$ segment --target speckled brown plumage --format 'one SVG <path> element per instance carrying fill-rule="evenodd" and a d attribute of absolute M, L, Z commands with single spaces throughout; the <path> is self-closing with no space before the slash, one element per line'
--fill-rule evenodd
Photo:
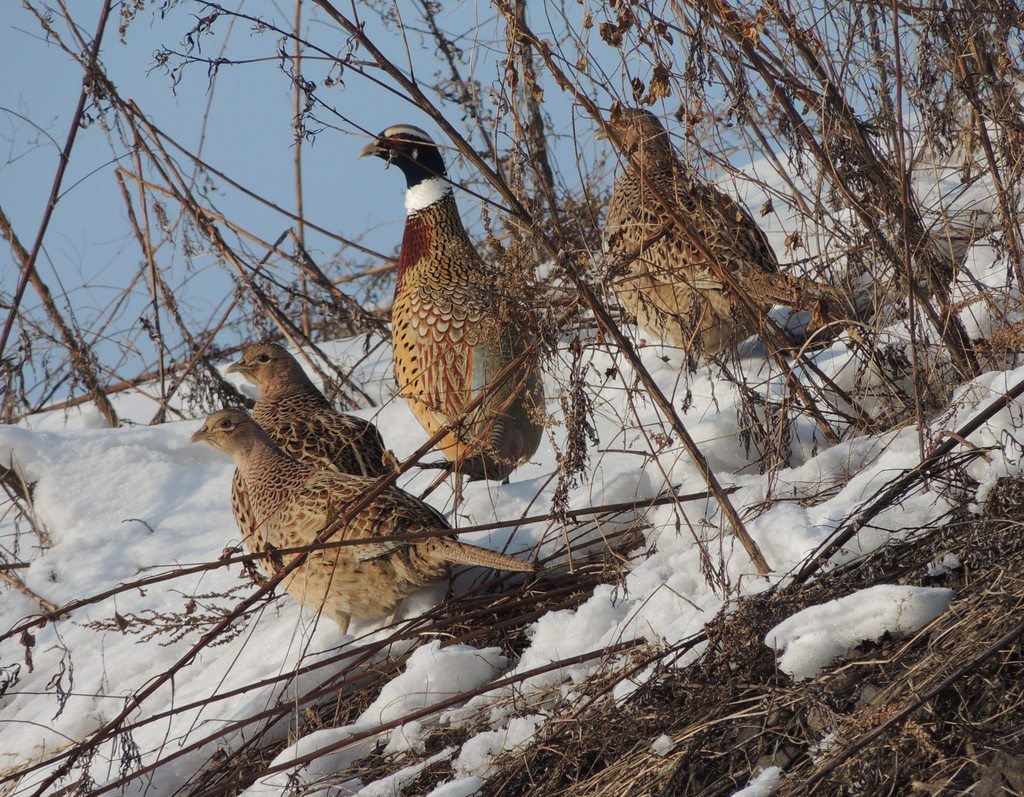
<path fill-rule="evenodd" d="M 679 160 L 666 131 L 656 116 L 646 110 L 627 108 L 613 114 L 611 123 L 630 157 L 616 180 L 605 223 L 606 246 L 611 254 L 630 258 L 626 275 L 615 284 L 616 295 L 645 331 L 677 346 L 713 354 L 755 332 L 753 325 L 688 236 L 679 228 L 644 181 L 657 187 L 702 238 L 705 246 L 739 285 L 747 287 L 761 275 L 777 273 L 778 263 L 767 238 L 747 211 L 731 197 L 699 181 Z"/>
<path fill-rule="evenodd" d="M 376 540 L 383 537 L 421 533 L 451 528 L 443 516 L 424 502 L 398 488 L 389 487 L 372 500 L 371 504 L 330 535 L 330 540 L 366 540 L 364 544 L 316 550 L 283 581 L 290 594 L 304 606 L 332 617 L 346 633 L 350 616 L 366 619 L 379 619 L 394 611 L 402 599 L 417 589 L 445 578 L 454 564 L 466 564 L 526 572 L 534 570 L 533 564 L 507 555 L 459 542 L 452 537 L 431 537 L 416 542 Z M 368 493 L 376 479 L 348 474 L 291 459 L 243 410 L 225 410 L 211 415 L 192 437 L 193 442 L 203 441 L 233 457 L 247 491 L 265 551 L 312 545 L 327 524 Z M 276 561 L 287 566 L 298 554 L 282 554 Z"/>
<path fill-rule="evenodd" d="M 356 475 L 378 477 L 385 472 L 383 439 L 372 422 L 336 410 L 309 378 L 297 360 L 285 348 L 273 343 L 258 343 L 246 346 L 240 359 L 227 368 L 229 373 L 239 373 L 259 388 L 259 397 L 252 411 L 252 418 L 286 454 L 299 461 Z M 262 550 L 263 545 L 240 473 L 236 470 L 232 491 L 232 508 L 244 542 L 254 550 Z"/>
<path fill-rule="evenodd" d="M 529 312 L 511 313 L 509 304 L 498 295 L 496 274 L 481 259 L 465 232 L 452 191 L 444 178 L 446 168 L 435 143 L 423 131 L 405 124 L 386 129 L 360 155 L 374 154 L 398 165 L 407 177 L 407 214 L 392 315 L 395 374 L 403 396 L 426 431 L 431 435 L 462 416 L 466 406 L 529 344 L 535 323 Z M 502 479 L 537 450 L 542 434 L 543 390 L 537 358 L 533 357 L 442 438 L 437 447 L 469 478 Z"/>

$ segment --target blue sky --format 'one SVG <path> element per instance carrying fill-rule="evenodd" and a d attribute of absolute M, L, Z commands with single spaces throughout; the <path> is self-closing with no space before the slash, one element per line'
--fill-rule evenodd
<path fill-rule="evenodd" d="M 244 63 L 220 68 L 212 79 L 204 64 L 193 64 L 182 71 L 177 84 L 153 56 L 161 47 L 180 52 L 202 6 L 190 2 L 170 7 L 163 16 L 149 9 L 139 12 L 122 41 L 117 34 L 116 9 L 103 39 L 102 63 L 123 97 L 135 100 L 152 123 L 189 149 L 235 181 L 289 211 L 295 211 L 292 87 L 277 58 L 280 36 L 270 31 L 257 32 L 249 22 L 221 17 L 196 52 L 205 57 L 224 56 Z M 436 133 L 436 127 L 410 103 L 350 70 L 332 87 L 324 86 L 325 63 L 308 56 L 304 72 L 318 84 L 317 95 L 339 115 L 318 107 L 315 115 L 329 124 L 302 147 L 305 214 L 311 222 L 388 255 L 395 253 L 404 217 L 402 176 L 375 160 L 355 157 L 367 139 L 354 125 L 376 132 L 395 122 L 411 122 Z M 37 269 L 82 327 L 92 328 L 138 270 L 143 258 L 130 230 L 114 170 L 116 165 L 134 171 L 128 147 L 104 128 L 113 113 L 80 130 Z M 0 22 L 0 70 L 18 78 L 0 82 L 0 202 L 26 249 L 35 238 L 81 86 L 81 69 L 55 44 L 46 41 L 34 16 L 19 5 Z M 474 4 L 447 6 L 439 24 L 464 34 L 456 40 L 469 57 L 460 67 L 479 78 L 488 92 L 502 55 L 487 42 L 503 42 L 504 26 L 493 17 L 477 18 Z M 222 268 L 199 256 L 187 268 L 179 252 L 165 250 L 157 254 L 161 268 L 190 285 L 183 302 L 201 319 L 220 308 L 230 284 Z M 266 240 L 273 241 L 293 222 L 214 179 L 211 206 Z M 330 273 L 377 264 L 377 260 L 309 232 L 311 254 L 323 265 L 339 255 L 346 264 Z M 303 25 L 308 36 L 327 50 L 344 47 L 344 37 L 314 6 L 305 4 Z M 385 28 L 367 13 L 364 20 L 386 53 L 400 63 L 408 63 L 406 45 L 394 26 Z M 129 336 L 143 350 L 146 344 L 130 329 L 148 301 L 148 291 L 142 283 L 132 295 L 139 311 L 123 311 L 104 335 Z M 407 53 L 416 74 L 429 79 L 439 68 L 435 46 L 411 36 Z M 0 288 L 13 294 L 18 271 L 6 246 L 0 248 Z M 571 131 L 569 103 L 549 93 L 556 129 Z M 99 12 L 75 6 L 76 20 L 91 38 Z M 478 214 L 473 199 L 463 193 L 459 199 L 470 224 Z M 579 179 L 574 151 L 561 178 L 572 184 Z M 455 180 L 467 177 L 463 163 L 450 165 Z M 291 9 L 275 15 L 283 27 L 291 25 Z M 37 299 L 30 289 L 23 307 L 34 308 Z M 458 123 L 459 111 L 449 106 L 451 120 Z M 188 171 L 187 159 L 178 158 L 180 169 Z"/>
<path fill-rule="evenodd" d="M 206 9 L 197 2 L 139 11 L 122 40 L 117 34 L 116 8 L 103 40 L 102 63 L 123 98 L 134 100 L 153 124 L 234 181 L 288 211 L 295 211 L 293 88 L 278 59 L 281 36 L 242 19 L 220 16 L 193 54 L 236 61 L 211 73 L 205 64 L 192 64 L 173 76 L 157 64 L 155 54 L 163 48 L 182 54 L 189 32 Z M 143 263 L 114 173 L 118 165 L 132 173 L 136 164 L 120 135 L 105 128 L 116 116 L 92 114 L 99 118 L 79 133 L 37 269 L 67 314 L 92 335 L 111 381 L 139 373 L 153 364 L 152 347 L 138 319 L 149 311 L 150 295 L 144 280 L 133 286 L 126 305 L 115 304 Z M 397 122 L 416 123 L 436 135 L 439 131 L 423 112 L 370 78 L 388 80 L 371 66 L 363 76 L 353 68 L 341 74 L 325 59 L 307 51 L 303 75 L 317 84 L 315 117 L 323 124 L 302 148 L 305 216 L 312 223 L 389 256 L 396 252 L 404 219 L 403 178 L 378 160 L 355 157 L 368 138 L 359 128 L 375 132 Z M 38 21 L 19 4 L 0 21 L 0 71 L 17 79 L 0 81 L 0 202 L 26 249 L 35 238 L 81 86 L 81 68 L 42 35 Z M 640 48 L 611 49 L 596 33 L 605 12 L 596 12 L 591 29 L 558 15 L 584 13 L 577 3 L 530 5 L 530 24 L 571 65 L 586 46 L 592 82 L 583 88 L 604 108 L 614 95 L 628 96 L 629 76 L 649 77 L 649 56 Z M 196 331 L 210 325 L 223 311 L 232 289 L 231 276 L 193 233 L 196 253 L 187 259 L 182 231 L 176 226 L 173 244 L 157 250 L 157 264 L 174 288 L 185 315 Z M 502 103 L 506 26 L 489 6 L 445 3 L 437 24 L 456 34 L 462 74 L 476 78 L 489 104 Z M 557 180 L 573 190 L 596 172 L 607 182 L 610 144 L 593 141 L 591 121 L 540 70 Z M 445 70 L 433 41 L 413 31 L 405 39 L 395 23 L 385 24 L 362 8 L 363 20 L 372 39 L 387 55 L 426 83 Z M 288 217 L 249 198 L 215 176 L 208 184 L 203 203 L 268 242 L 294 225 Z M 379 264 L 380 260 L 308 231 L 307 246 L 316 261 L 333 277 Z M 343 52 L 346 36 L 312 4 L 303 5 L 303 34 L 330 54 Z M 242 13 L 260 13 L 286 30 L 292 26 L 293 8 L 241 2 Z M 18 271 L 6 246 L 0 248 L 0 291 L 13 293 Z M 452 178 L 494 197 L 462 161 L 449 162 Z M 458 199 L 468 226 L 479 229 L 480 201 L 461 191 Z M 91 38 L 99 10 L 75 5 L 76 21 Z M 250 264 L 260 261 L 265 251 L 243 239 L 228 237 Z M 490 142 L 507 151 L 509 120 L 505 117 Z M 459 107 L 441 103 L 448 120 L 466 130 Z M 400 6 L 407 28 L 423 29 L 412 7 Z M 239 343 L 246 327 L 216 339 L 221 346 Z M 677 37 L 668 48 L 673 59 L 685 58 L 685 43 Z M 30 288 L 22 307 L 38 317 L 36 297 Z M 175 202 L 166 205 L 172 225 L 180 218 Z M 175 154 L 180 170 L 189 173 L 189 159 Z M 750 160 L 742 149 L 730 155 L 738 163 Z M 479 149 L 488 146 L 479 133 L 470 139 Z M 553 37 L 549 30 L 565 25 L 567 31 Z"/>

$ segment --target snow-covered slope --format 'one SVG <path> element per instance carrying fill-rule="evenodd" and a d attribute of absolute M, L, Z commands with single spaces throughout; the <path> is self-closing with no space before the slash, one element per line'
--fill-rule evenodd
<path fill-rule="evenodd" d="M 139 782 L 145 795 L 173 795 L 218 749 L 229 754 L 259 733 L 262 743 L 286 739 L 293 725 L 267 710 L 283 705 L 298 715 L 300 696 L 335 677 L 379 665 L 383 657 L 358 660 L 362 642 L 389 632 L 358 622 L 346 639 L 283 594 L 255 606 L 210 645 L 202 636 L 256 588 L 239 563 L 217 566 L 222 552 L 240 542 L 228 505 L 233 464 L 213 450 L 187 442 L 200 420 L 107 430 L 89 408 L 0 427 L 0 459 L 35 484 L 30 508 L 39 531 L 10 504 L 0 526 L 4 560 L 29 566 L 8 571 L 25 589 L 3 583 L 0 619 L 0 790 L 29 795 L 65 762 L 64 756 L 130 706 L 125 732 L 108 737 L 49 788 L 88 777 L 96 790 L 146 768 Z M 583 536 L 552 521 L 515 526 L 517 518 L 550 510 L 565 433 L 560 400 L 567 379 L 558 361 L 548 365 L 549 438 L 507 485 L 472 483 L 454 523 L 460 527 L 508 520 L 507 527 L 464 535 L 470 542 L 546 560 L 550 569 L 569 566 L 565 541 L 599 540 L 642 519 L 642 543 L 634 549 L 623 581 L 599 586 L 578 609 L 545 613 L 532 625 L 530 643 L 517 662 L 495 649 L 430 641 L 412 652 L 403 669 L 350 725 L 319 731 L 288 745 L 250 792 L 267 795 L 333 775 L 345 794 L 394 795 L 434 760 L 451 760 L 456 777 L 433 794 L 472 794 L 496 755 L 526 743 L 543 727 L 552 689 L 564 694 L 603 665 L 597 657 L 554 668 L 549 665 L 631 640 L 670 645 L 693 635 L 740 596 L 759 592 L 786 577 L 867 499 L 922 457 L 918 431 L 909 425 L 828 445 L 803 415 L 789 429 L 789 465 L 760 475 L 740 437 L 739 391 L 714 368 L 683 378 L 681 353 L 649 344 L 641 348 L 643 361 L 676 408 L 722 482 L 773 571 L 760 578 L 711 499 L 641 508 L 589 526 Z M 579 509 L 704 490 L 704 481 L 624 361 L 596 340 L 584 340 L 585 377 L 599 443 L 589 446 L 589 462 L 568 490 L 568 508 Z M 846 646 L 901 628 L 917 609 L 923 623 L 946 605 L 930 593 L 882 589 L 856 598 L 857 627 L 832 633 L 843 606 L 802 615 L 765 641 L 804 662 L 793 671 L 808 676 Z M 354 375 L 381 405 L 360 413 L 378 422 L 386 442 L 402 460 L 426 439 L 404 402 L 393 400 L 386 344 L 365 360 L 361 339 L 327 345 L 336 362 L 360 362 Z M 934 522 L 951 506 L 940 490 L 917 490 L 867 525 L 833 560 L 845 561 Z M 1000 411 L 969 439 L 973 446 L 993 449 L 968 467 L 983 491 L 1000 476 L 1022 470 L 1011 445 L 1020 411 Z M 925 432 L 929 440 L 960 425 L 1022 378 L 1019 371 L 988 373 L 953 391 L 953 400 Z M 401 764 L 403 751 L 419 751 L 429 725 L 464 723 L 471 716 L 487 725 L 463 744 Z M 766 397 L 781 396 L 781 382 L 756 342 L 746 343 L 738 367 Z M 369 784 L 343 769 L 380 748 L 400 762 L 387 779 Z M 850 367 L 855 355 L 840 342 L 816 355 L 821 369 L 853 385 Z M 990 248 L 978 246 L 968 254 L 976 278 L 992 281 L 1005 270 Z M 121 417 L 145 424 L 155 409 L 147 398 L 135 394 L 117 397 Z M 411 617 L 444 597 L 437 587 L 412 597 L 403 614 Z M 399 483 L 420 494 L 437 472 L 412 470 Z M 53 606 L 74 606 L 64 617 L 39 625 L 40 599 Z M 451 511 L 451 489 L 445 485 L 428 498 L 443 511 Z M 644 677 L 643 672 L 618 685 L 613 697 L 623 700 Z M 461 702 L 457 695 L 503 679 L 505 684 Z M 479 573 L 463 571 L 454 581 L 455 593 L 471 585 Z M 405 639 L 386 655 L 408 654 L 411 642 Z M 983 331 L 987 319 L 974 313 L 972 331 Z M 683 666 L 701 651 L 699 646 L 673 664 Z M 291 771 L 291 761 L 314 762 Z"/>

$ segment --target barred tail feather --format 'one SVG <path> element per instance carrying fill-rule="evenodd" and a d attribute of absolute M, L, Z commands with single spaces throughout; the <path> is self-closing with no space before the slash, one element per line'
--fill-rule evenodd
<path fill-rule="evenodd" d="M 436 553 L 445 560 L 453 564 L 458 564 L 487 567 L 493 569 L 520 572 L 532 572 L 536 570 L 535 563 L 523 560 L 513 556 L 497 552 L 491 550 L 445 538 L 440 538 Z"/>

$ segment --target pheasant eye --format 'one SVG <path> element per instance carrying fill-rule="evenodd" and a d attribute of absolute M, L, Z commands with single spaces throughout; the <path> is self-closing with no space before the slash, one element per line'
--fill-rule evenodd
<path fill-rule="evenodd" d="M 259 363 L 264 363 L 269 362 L 270 358 L 267 354 L 262 354 L 257 358 Z"/>

